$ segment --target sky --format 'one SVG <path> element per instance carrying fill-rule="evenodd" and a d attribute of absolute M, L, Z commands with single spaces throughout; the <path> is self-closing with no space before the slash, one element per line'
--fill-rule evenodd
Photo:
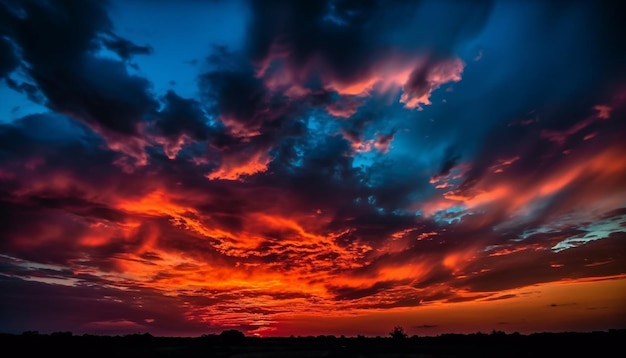
<path fill-rule="evenodd" d="M 23 331 L 194 336 L 236 329 L 248 335 L 269 336 L 347 335 L 386 336 L 394 326 L 402 326 L 409 335 L 430 336 L 444 333 L 584 331 L 626 328 L 626 40 L 618 3 L 598 1 L 292 1 L 0 0 L 0 332 L 19 333 Z"/>

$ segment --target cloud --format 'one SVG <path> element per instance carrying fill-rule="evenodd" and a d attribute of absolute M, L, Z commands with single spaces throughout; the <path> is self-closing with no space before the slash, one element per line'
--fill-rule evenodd
<path fill-rule="evenodd" d="M 356 98 L 369 96 L 376 92 L 403 92 L 399 100 L 408 108 L 419 108 L 430 103 L 430 94 L 444 83 L 459 81 L 464 67 L 463 61 L 451 55 L 451 48 L 437 50 L 438 56 L 433 56 L 420 40 L 407 41 L 397 32 L 404 26 L 413 26 L 418 23 L 422 8 L 416 4 L 402 2 L 390 5 L 374 2 L 360 4 L 329 1 L 316 4 L 292 4 L 288 2 L 277 2 L 270 4 L 252 3 L 252 19 L 250 23 L 247 49 L 253 62 L 257 65 L 256 76 L 264 81 L 267 87 L 274 91 L 280 90 L 289 97 L 304 97 L 323 91 L 336 92 L 341 96 L 339 100 L 333 101 L 326 107 L 330 114 L 343 118 L 352 116 L 360 104 Z M 476 22 L 466 28 L 479 28 L 491 5 L 484 3 L 469 10 L 477 15 Z M 397 49 L 390 49 L 384 33 L 397 38 L 400 43 Z M 456 31 L 446 30 L 439 33 L 450 35 L 448 43 L 452 48 Z M 415 31 L 432 31 L 426 26 Z M 448 12 L 453 18 L 458 15 Z"/>
<path fill-rule="evenodd" d="M 139 137 L 144 116 L 156 109 L 156 102 L 150 92 L 150 82 L 144 78 L 132 75 L 128 71 L 124 63 L 98 56 L 99 40 L 104 34 L 112 34 L 115 41 L 103 40 L 113 49 L 121 52 L 124 58 L 142 50 L 129 41 L 113 34 L 111 21 L 104 3 L 97 1 L 48 5 L 43 2 L 35 1 L 21 4 L 3 5 L 9 29 L 4 33 L 20 50 L 21 60 L 25 63 L 24 72 L 34 83 L 45 98 L 45 104 L 52 110 L 72 116 L 89 125 L 106 139 L 112 149 L 128 154 L 141 165 L 145 165 L 148 156 L 144 153 L 145 143 Z"/>
<path fill-rule="evenodd" d="M 422 325 L 414 326 L 414 328 L 423 329 L 435 328 L 439 326 L 437 325 L 428 324 L 424 324 Z"/>
<path fill-rule="evenodd" d="M 400 100 L 408 108 L 421 108 L 420 105 L 427 105 L 431 104 L 430 97 L 431 93 L 442 85 L 451 82 L 457 82 L 461 80 L 461 74 L 465 65 L 460 59 L 452 59 L 436 63 L 431 62 L 432 60 L 427 61 L 424 65 L 414 69 L 411 73 L 403 88 L 403 93 Z"/>
<path fill-rule="evenodd" d="M 173 327 L 178 327 L 181 333 L 186 332 L 193 333 L 203 330 L 207 331 L 207 326 L 202 327 L 186 321 L 177 303 L 173 300 L 149 290 L 135 289 L 131 291 L 125 291 L 112 288 L 98 288 L 87 285 L 73 287 L 29 282 L 18 279 L 2 277 L 3 285 L 9 289 L 0 296 L 4 307 L 12 308 L 3 315 L 3 320 L 16 334 L 31 329 L 30 320 L 34 319 L 41 320 L 42 324 L 38 325 L 40 332 L 47 333 L 58 331 L 60 327 L 53 322 L 63 322 L 63 328 L 70 328 L 74 333 L 103 334 L 137 333 L 138 328 L 141 332 L 150 331 L 156 334 L 168 332 Z M 36 297 L 46 295 L 46 305 L 36 304 Z M 163 303 L 170 308 L 165 311 L 159 308 Z M 92 309 L 94 302 L 98 304 L 99 310 Z"/>
<path fill-rule="evenodd" d="M 224 159 L 218 170 L 207 174 L 207 178 L 214 179 L 237 180 L 244 176 L 256 174 L 261 172 L 265 172 L 270 161 L 270 159 L 268 155 L 261 153 L 256 153 L 251 156 L 239 156 Z"/>
<path fill-rule="evenodd" d="M 19 62 L 18 58 L 15 53 L 15 50 L 12 44 L 9 40 L 4 38 L 0 38 L 0 78 L 3 78 L 12 71 L 18 66 Z"/>
<path fill-rule="evenodd" d="M 124 60 L 130 60 L 133 56 L 138 55 L 148 55 L 152 53 L 153 49 L 149 46 L 141 46 L 137 45 L 126 39 L 120 37 L 114 34 L 110 34 L 110 38 L 103 38 L 103 43 L 106 48 L 116 53 Z"/>
<path fill-rule="evenodd" d="M 558 131 L 544 130 L 541 132 L 541 136 L 561 146 L 565 143 L 568 138 L 575 135 L 584 130 L 592 124 L 597 120 L 609 119 L 612 108 L 608 106 L 604 105 L 597 105 L 592 108 L 597 111 L 597 114 L 579 122 L 575 124 L 571 127 L 563 131 Z M 583 137 L 587 139 L 587 136 Z"/>

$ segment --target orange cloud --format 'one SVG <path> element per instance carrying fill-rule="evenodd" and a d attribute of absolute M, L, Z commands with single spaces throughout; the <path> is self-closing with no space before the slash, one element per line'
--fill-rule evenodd
<path fill-rule="evenodd" d="M 404 92 L 400 98 L 400 102 L 405 104 L 405 108 L 414 108 L 421 109 L 423 105 L 431 105 L 430 97 L 433 91 L 437 89 L 443 84 L 451 82 L 459 82 L 464 68 L 464 62 L 457 58 L 447 60 L 437 62 L 424 67 L 416 67 L 413 71 L 410 78 L 405 81 L 403 87 Z M 419 76 L 419 82 L 413 79 L 414 76 Z"/>
<path fill-rule="evenodd" d="M 593 107 L 596 111 L 598 111 L 597 115 L 599 119 L 609 119 L 610 117 L 611 112 L 613 108 L 607 105 L 597 105 Z"/>
<path fill-rule="evenodd" d="M 260 173 L 266 171 L 271 159 L 266 153 L 261 152 L 257 152 L 248 157 L 225 157 L 220 166 L 217 170 L 207 174 L 206 178 L 213 180 L 217 179 L 226 180 L 238 180 L 245 176 Z"/>
<path fill-rule="evenodd" d="M 345 118 L 349 118 L 357 112 L 358 108 L 361 104 L 359 100 L 349 96 L 344 96 L 336 101 L 330 104 L 325 108 L 328 113 L 336 117 Z"/>
<path fill-rule="evenodd" d="M 472 209 L 488 205 L 494 205 L 510 215 L 523 214 L 532 211 L 532 206 L 574 185 L 578 187 L 576 196 L 566 199 L 570 204 L 583 205 L 588 201 L 594 201 L 598 209 L 610 210 L 623 204 L 623 200 L 614 194 L 615 187 L 619 187 L 619 177 L 626 173 L 626 161 L 618 148 L 607 148 L 592 154 L 580 154 L 580 157 L 574 156 L 549 169 L 542 177 L 502 176 L 502 171 L 498 169 L 508 166 L 518 159 L 516 158 L 492 165 L 491 174 L 486 174 L 470 188 L 445 192 L 442 197 L 436 197 L 427 202 L 419 204 L 419 208 L 429 215 L 452 208 L 457 205 L 462 204 L 465 210 Z"/>
<path fill-rule="evenodd" d="M 583 120 L 578 122 L 569 128 L 563 131 L 548 130 L 546 129 L 542 130 L 541 135 L 542 137 L 554 142 L 560 146 L 562 146 L 568 138 L 582 131 L 593 123 L 598 120 L 605 120 L 609 119 L 612 108 L 605 105 L 597 105 L 592 108 L 598 112 L 595 116 L 590 116 Z M 584 140 L 590 139 L 587 134 Z"/>
<path fill-rule="evenodd" d="M 297 68 L 287 62 L 288 51 L 280 49 L 275 45 L 270 55 L 258 64 L 256 74 L 257 78 L 262 78 L 267 88 L 272 91 L 280 93 L 293 98 L 297 98 L 310 94 L 310 90 L 305 87 L 306 82 L 311 76 L 319 74 L 321 81 L 328 90 L 335 91 L 342 96 L 340 100 L 326 107 L 327 112 L 334 116 L 345 118 L 352 116 L 357 110 L 360 103 L 354 100 L 344 100 L 351 97 L 367 97 L 375 93 L 402 92 L 400 102 L 410 109 L 421 109 L 423 105 L 431 105 L 430 99 L 431 93 L 445 83 L 461 81 L 461 75 L 465 66 L 464 62 L 457 58 L 439 60 L 424 56 L 416 58 L 409 58 L 405 56 L 393 55 L 388 56 L 369 68 L 365 69 L 358 77 L 346 79 L 331 73 L 324 71 L 324 66 L 314 58 Z"/>

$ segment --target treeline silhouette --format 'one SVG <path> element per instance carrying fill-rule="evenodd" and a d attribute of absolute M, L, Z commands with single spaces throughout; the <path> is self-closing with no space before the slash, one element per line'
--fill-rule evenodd
<path fill-rule="evenodd" d="M 49 334 L 40 334 L 35 331 L 28 331 L 21 334 L 0 334 L 0 342 L 4 352 L 14 352 L 5 356 L 45 357 L 52 356 L 75 357 L 228 357 L 236 358 L 305 357 L 360 357 L 383 358 L 418 357 L 422 358 L 439 357 L 565 357 L 603 357 L 620 356 L 624 351 L 626 340 L 626 329 L 614 329 L 606 331 L 582 332 L 549 332 L 528 334 L 508 333 L 494 330 L 490 333 L 456 334 L 451 333 L 434 336 L 408 336 L 401 327 L 394 327 L 389 336 L 367 337 L 363 336 L 349 337 L 328 335 L 310 336 L 271 337 L 265 338 L 246 336 L 238 330 L 227 330 L 219 334 L 208 334 L 197 337 L 160 337 L 145 333 L 112 336 L 83 334 L 75 335 L 70 332 L 56 332 Z"/>

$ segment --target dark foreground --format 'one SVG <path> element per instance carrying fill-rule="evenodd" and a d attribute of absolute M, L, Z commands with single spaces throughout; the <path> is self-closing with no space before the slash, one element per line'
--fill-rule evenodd
<path fill-rule="evenodd" d="M 241 358 L 300 357 L 354 357 L 389 358 L 412 357 L 426 358 L 437 357 L 556 357 L 622 357 L 626 346 L 626 329 L 580 333 L 540 333 L 528 335 L 510 334 L 500 332 L 467 334 L 446 334 L 433 337 L 338 337 L 330 336 L 275 338 L 245 337 L 236 331 L 226 331 L 219 335 L 206 335 L 194 338 L 156 337 L 149 334 L 136 334 L 120 336 L 73 335 L 64 331 L 47 335 L 28 332 L 18 335 L 0 334 L 0 341 L 4 357 L 147 357 L 237 357 Z"/>

